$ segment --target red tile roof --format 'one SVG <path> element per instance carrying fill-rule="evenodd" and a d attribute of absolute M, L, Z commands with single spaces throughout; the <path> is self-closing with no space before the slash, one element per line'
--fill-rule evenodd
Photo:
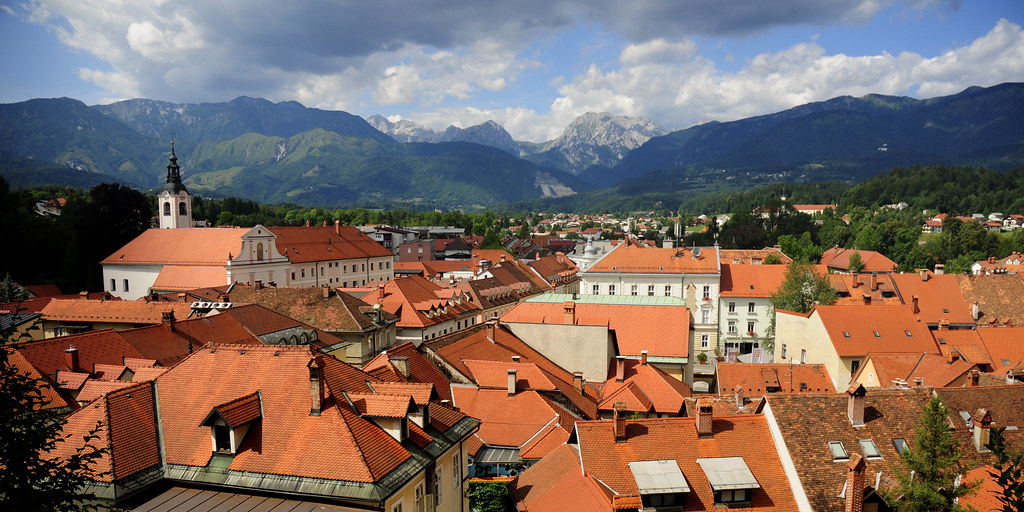
<path fill-rule="evenodd" d="M 995 469 L 990 465 L 983 465 L 968 471 L 964 475 L 962 481 L 967 482 L 981 481 L 981 486 L 973 493 L 959 498 L 958 505 L 972 507 L 979 512 L 1002 512 L 1004 509 L 999 497 L 1003 496 L 1003 489 L 995 478 L 990 475 Z"/>
<path fill-rule="evenodd" d="M 691 249 L 677 249 L 645 248 L 630 244 L 620 244 L 587 269 L 587 273 L 617 272 L 622 273 L 659 273 L 670 274 L 691 273 L 714 274 L 719 273 L 719 256 L 716 248 L 702 248 L 699 256 L 695 258 Z"/>
<path fill-rule="evenodd" d="M 565 444 L 569 437 L 569 433 L 565 426 L 560 424 L 552 423 L 538 433 L 523 446 L 520 452 L 521 459 L 540 459 L 556 448 Z"/>
<path fill-rule="evenodd" d="M 52 321 L 118 323 L 129 324 L 155 324 L 161 322 L 163 313 L 173 311 L 176 319 L 186 319 L 191 312 L 190 305 L 185 303 L 152 303 L 116 300 L 112 301 L 74 300 L 53 299 L 41 312 L 45 320 Z"/>
<path fill-rule="evenodd" d="M 242 243 L 241 237 L 250 230 L 246 228 L 186 228 L 165 230 L 153 228 L 146 231 L 102 261 L 103 265 L 117 264 L 154 265 L 226 265 L 230 255 L 239 255 Z"/>
<path fill-rule="evenodd" d="M 200 288 L 220 286 L 228 284 L 227 270 L 225 266 L 215 265 L 208 266 L 190 265 L 163 265 L 151 288 L 155 290 L 168 291 L 185 291 Z"/>
<path fill-rule="evenodd" d="M 558 422 L 558 415 L 536 391 L 525 391 L 509 396 L 505 390 L 480 389 L 464 386 L 452 386 L 454 406 L 467 415 L 480 419 L 481 423 L 477 436 L 487 445 L 496 446 L 521 447 L 548 425 Z"/>
<path fill-rule="evenodd" d="M 1024 275 L 1018 274 L 1004 274 L 1000 275 L 961 275 L 957 277 L 965 300 L 968 305 L 978 301 L 980 314 L 977 324 L 982 325 L 1004 325 L 1008 322 L 1012 325 L 1024 326 L 1024 309 L 1019 306 L 1020 298 L 1024 296 Z"/>
<path fill-rule="evenodd" d="M 470 376 L 480 388 L 490 388 L 507 389 L 508 381 L 508 370 L 516 369 L 516 389 L 523 390 L 553 391 L 557 389 L 535 364 L 530 363 L 504 362 L 480 360 L 464 360 L 463 362 L 470 372 Z"/>
<path fill-rule="evenodd" d="M 628 411 L 653 411 L 657 413 L 677 415 L 682 413 L 684 400 L 691 395 L 689 386 L 667 374 L 662 370 L 650 364 L 644 365 L 639 360 L 624 360 L 623 382 L 616 382 L 616 361 L 612 361 L 608 380 L 604 383 L 603 397 L 598 409 L 609 412 L 616 401 L 626 401 Z"/>
<path fill-rule="evenodd" d="M 861 270 L 862 273 L 879 272 L 892 272 L 897 267 L 896 263 L 878 252 L 872 251 L 849 249 L 835 247 L 835 248 L 825 250 L 822 256 L 821 264 L 828 267 L 845 271 L 849 269 L 849 258 L 854 252 L 859 253 L 864 266 Z"/>
<path fill-rule="evenodd" d="M 230 428 L 236 428 L 247 423 L 254 421 L 262 417 L 262 410 L 260 396 L 259 392 L 254 392 L 219 405 L 215 406 L 214 409 L 224 420 Z"/>
<path fill-rule="evenodd" d="M 445 377 L 425 356 L 418 351 L 411 341 L 384 351 L 364 366 L 363 370 L 369 372 L 382 368 L 389 368 L 389 372 L 404 381 L 432 384 L 433 388 L 438 394 L 441 399 L 451 400 L 451 395 L 449 382 Z M 408 357 L 410 375 L 407 380 L 404 376 L 398 377 L 400 373 L 389 360 L 394 357 Z"/>
<path fill-rule="evenodd" d="M 92 402 L 104 394 L 136 384 L 129 381 L 107 381 L 92 379 L 88 379 L 84 384 L 75 399 L 80 402 Z"/>
<path fill-rule="evenodd" d="M 786 265 L 792 261 L 792 258 L 784 254 L 781 250 L 773 248 L 759 249 L 761 250 L 731 249 L 719 249 L 719 256 L 722 264 L 757 264 L 765 259 L 769 255 L 774 255 L 778 257 L 782 265 Z"/>
<path fill-rule="evenodd" d="M 48 410 L 66 407 L 74 409 L 77 405 L 69 398 L 57 390 L 65 386 L 55 386 L 51 384 L 38 387 L 42 398 L 45 403 L 40 407 L 36 407 L 40 410 Z M 3 349 L 7 351 L 8 362 L 19 372 L 38 381 L 48 382 L 31 362 L 21 353 L 8 347 Z M 77 382 L 77 379 L 68 378 L 68 381 Z"/>
<path fill-rule="evenodd" d="M 795 510 L 797 506 L 787 481 L 766 421 L 762 415 L 740 415 L 713 419 L 713 436 L 699 439 L 696 431 L 694 418 L 667 418 L 626 420 L 624 442 L 616 442 L 612 421 L 581 421 L 576 424 L 583 469 L 586 473 L 604 483 L 617 493 L 616 505 L 625 505 L 624 501 L 638 502 L 639 490 L 628 464 L 635 461 L 676 460 L 691 490 L 684 498 L 687 509 L 714 509 L 714 497 L 707 475 L 697 463 L 697 458 L 741 457 L 761 487 L 753 490 L 750 510 Z"/>
<path fill-rule="evenodd" d="M 591 477 L 583 473 L 580 464 L 579 453 L 574 445 L 561 445 L 516 478 L 511 484 L 513 497 L 520 510 L 528 510 L 532 512 L 612 512 L 612 504 L 605 488 Z"/>
<path fill-rule="evenodd" d="M 883 305 L 875 306 L 851 305 L 835 305 L 831 306 L 817 305 L 807 317 L 819 317 L 840 357 L 864 356 L 872 352 L 893 351 L 940 353 L 932 336 L 925 324 L 918 321 L 910 306 Z M 795 314 L 781 310 L 781 314 Z"/>
<path fill-rule="evenodd" d="M 279 251 L 284 254 L 294 263 L 374 257 L 393 257 L 390 251 L 353 226 L 327 226 L 325 227 L 267 227 L 277 236 L 276 244 Z"/>
<path fill-rule="evenodd" d="M 972 370 L 976 368 L 977 364 L 958 359 L 951 363 L 946 356 L 935 354 L 877 353 L 871 353 L 861 366 L 863 368 L 867 366 L 867 362 L 871 361 L 877 377 L 877 385 L 884 387 L 894 386 L 893 381 L 898 380 L 911 385 L 917 385 L 919 378 L 922 385 L 939 388 L 949 386 Z"/>
<path fill-rule="evenodd" d="M 835 391 L 831 377 L 823 364 L 809 364 L 735 363 L 719 362 L 717 366 L 717 379 L 720 396 L 734 396 L 737 385 L 743 387 L 745 397 L 754 398 L 769 392 L 767 387 L 776 387 L 778 393 L 818 393 Z"/>
<path fill-rule="evenodd" d="M 894 282 L 905 304 L 912 304 L 913 297 L 917 296 L 922 321 L 931 325 L 936 325 L 943 320 L 947 321 L 951 324 L 964 324 L 973 325 L 975 321 L 972 316 L 971 308 L 964 297 L 960 287 L 958 276 L 951 274 L 936 275 L 926 271 L 927 280 L 923 280 L 919 274 L 894 274 L 890 276 Z"/>
<path fill-rule="evenodd" d="M 992 358 L 991 362 L 996 373 L 1024 358 L 1024 345 L 1021 341 L 1024 337 L 1024 326 L 1019 327 L 983 327 L 976 330 Z"/>
<path fill-rule="evenodd" d="M 399 317 L 398 327 L 403 328 L 423 328 L 450 320 L 480 308 L 467 300 L 463 300 L 458 304 L 448 299 L 454 293 L 449 289 L 443 288 L 419 276 L 411 276 L 393 280 L 384 285 L 383 290 L 385 295 L 381 303 L 386 311 Z M 372 293 L 362 298 L 369 304 L 376 303 L 377 299 Z"/>
<path fill-rule="evenodd" d="M 52 376 L 59 370 L 74 370 L 66 364 L 65 350 L 72 346 L 78 348 L 80 371 L 91 372 L 94 364 L 102 364 L 121 365 L 126 357 L 141 358 L 145 356 L 132 346 L 116 331 L 104 329 L 80 334 L 12 345 L 41 373 Z"/>
<path fill-rule="evenodd" d="M 426 383 L 404 382 L 373 382 L 371 385 L 374 392 L 380 395 L 390 395 L 411 397 L 417 406 L 422 406 L 427 404 L 437 397 L 432 384 Z"/>
<path fill-rule="evenodd" d="M 280 314 L 326 331 L 335 332 L 348 332 L 361 331 L 374 328 L 374 323 L 369 315 L 372 311 L 372 306 L 363 302 L 349 294 L 332 290 L 329 298 L 325 299 L 321 288 L 267 287 L 257 290 L 252 287 L 237 285 L 231 288 L 230 298 L 234 301 L 257 304 Z M 383 310 L 381 314 L 385 322 L 396 321 L 397 317 Z"/>
<path fill-rule="evenodd" d="M 785 279 L 785 274 L 787 269 L 786 265 L 752 265 L 723 263 L 721 278 L 721 297 L 756 297 L 765 298 L 769 297 L 778 290 Z"/>
<path fill-rule="evenodd" d="M 365 394 L 359 393 L 349 393 L 348 398 L 359 413 L 361 415 L 369 417 L 400 419 L 406 417 L 409 412 L 415 412 L 416 408 L 411 397 L 406 395 Z"/>

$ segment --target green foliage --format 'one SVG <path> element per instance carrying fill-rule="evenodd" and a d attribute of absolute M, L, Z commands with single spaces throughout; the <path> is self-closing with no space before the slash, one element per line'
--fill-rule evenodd
<path fill-rule="evenodd" d="M 993 427 L 990 431 L 990 442 L 984 446 L 993 453 L 996 459 L 990 474 L 1002 489 L 1002 494 L 996 498 L 1003 504 L 1002 512 L 1018 512 L 1024 509 L 1024 452 L 1007 450 L 1004 437 L 1005 427 Z"/>
<path fill-rule="evenodd" d="M 965 472 L 960 462 L 961 457 L 960 444 L 948 426 L 949 410 L 937 396 L 933 396 L 925 406 L 915 432 L 914 446 L 900 454 L 906 470 L 897 472 L 898 487 L 884 494 L 886 501 L 899 512 L 956 512 L 970 510 L 954 502 L 957 498 L 973 493 L 981 482 L 957 484 L 957 479 Z"/>
<path fill-rule="evenodd" d="M 853 273 L 858 273 L 863 269 L 865 265 L 859 252 L 855 251 L 850 254 L 848 265 L 849 270 Z"/>
<path fill-rule="evenodd" d="M 467 493 L 471 509 L 480 512 L 505 512 L 514 511 L 515 508 L 508 485 L 504 482 L 471 481 L 469 484 L 469 489 Z"/>
<path fill-rule="evenodd" d="M 778 237 L 778 244 L 781 248 L 782 252 L 798 263 L 807 264 L 815 264 L 820 261 L 823 251 L 821 247 L 813 243 L 810 232 L 804 232 L 799 239 L 791 235 L 783 235 Z M 776 263 L 781 263 L 777 256 Z M 768 263 L 767 257 L 765 263 Z"/>
<path fill-rule="evenodd" d="M 815 273 L 813 266 L 793 261 L 788 265 L 782 285 L 771 295 L 769 300 L 773 308 L 802 313 L 807 313 L 815 306 L 820 304 L 827 305 L 834 304 L 838 298 L 838 293 L 831 286 L 827 276 Z M 775 334 L 776 322 L 776 315 L 772 314 L 766 337 L 762 344 L 769 352 L 774 349 L 772 340 Z"/>
<path fill-rule="evenodd" d="M 59 444 L 70 440 L 61 433 L 66 421 L 62 415 L 42 410 L 49 402 L 41 391 L 49 384 L 21 372 L 10 359 L 11 351 L 4 349 L 0 351 L 0 410 L 4 411 L 0 416 L 0 489 L 0 509 L 23 511 L 69 511 L 94 509 L 82 503 L 92 499 L 91 495 L 82 493 L 83 486 L 100 476 L 91 466 L 105 453 L 91 444 L 100 428 L 99 424 L 84 438 L 85 444 L 69 457 L 64 459 L 48 456 Z M 0 346 L 12 340 L 15 332 L 13 326 L 0 333 Z"/>
<path fill-rule="evenodd" d="M 782 262 L 781 258 L 777 254 L 773 253 L 768 255 L 763 259 L 763 264 L 768 265 L 772 265 L 781 264 Z"/>

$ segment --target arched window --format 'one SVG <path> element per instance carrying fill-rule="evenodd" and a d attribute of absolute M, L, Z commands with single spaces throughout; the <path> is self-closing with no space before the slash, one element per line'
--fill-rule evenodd
<path fill-rule="evenodd" d="M 309 341 L 308 339 L 308 335 L 306 333 L 302 333 L 300 337 L 300 341 L 302 345 L 307 345 Z"/>
<path fill-rule="evenodd" d="M 171 205 L 169 202 L 165 202 L 164 205 L 163 211 L 163 215 L 168 216 L 172 215 L 171 214 Z"/>
<path fill-rule="evenodd" d="M 258 243 L 257 242 L 256 250 L 257 261 L 261 261 L 264 259 L 263 255 L 264 253 L 263 246 L 262 242 Z"/>
<path fill-rule="evenodd" d="M 185 202 L 179 202 L 178 205 L 178 214 L 181 215 L 187 215 L 187 211 L 186 204 Z"/>

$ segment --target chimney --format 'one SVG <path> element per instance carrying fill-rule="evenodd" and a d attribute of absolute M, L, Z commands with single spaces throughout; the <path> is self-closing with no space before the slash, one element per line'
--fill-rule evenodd
<path fill-rule="evenodd" d="M 713 401 L 709 398 L 702 398 L 697 400 L 696 404 L 697 412 L 697 418 L 695 424 L 696 430 L 699 437 L 706 438 L 712 436 L 713 414 Z"/>
<path fill-rule="evenodd" d="M 71 345 L 65 350 L 65 362 L 68 368 L 73 372 L 81 372 L 79 354 L 79 349 Z"/>
<path fill-rule="evenodd" d="M 979 386 L 980 376 L 980 371 L 975 369 L 970 371 L 969 376 L 969 387 L 975 387 Z"/>
<path fill-rule="evenodd" d="M 336 235 L 340 236 L 340 228 L 341 224 L 339 219 L 338 221 L 337 218 L 334 223 L 335 225 L 335 229 Z"/>
<path fill-rule="evenodd" d="M 914 380 L 914 385 L 917 387 L 921 387 L 923 384 L 924 377 L 915 377 Z"/>
<path fill-rule="evenodd" d="M 625 361 L 625 356 L 621 355 L 616 356 L 616 382 L 620 383 L 624 381 Z"/>
<path fill-rule="evenodd" d="M 981 453 L 990 452 L 985 446 L 990 442 L 990 431 L 992 420 L 991 415 L 987 410 L 982 408 L 977 410 L 972 417 L 973 429 L 973 438 L 976 449 Z"/>
<path fill-rule="evenodd" d="M 927 282 L 929 278 L 929 274 L 927 269 L 922 269 L 919 271 L 922 282 Z"/>
<path fill-rule="evenodd" d="M 326 220 L 325 219 L 322 223 L 322 227 L 327 227 L 328 225 Z"/>
<path fill-rule="evenodd" d="M 496 341 L 496 335 L 498 320 L 494 319 L 495 320 L 489 320 L 486 325 L 486 336 L 490 338 L 492 341 Z"/>
<path fill-rule="evenodd" d="M 949 330 L 949 320 L 945 318 L 941 319 L 940 320 L 938 326 L 938 330 L 942 331 Z"/>
<path fill-rule="evenodd" d="M 626 410 L 626 402 L 620 401 L 613 404 L 613 431 L 615 439 L 617 443 L 626 441 L 626 420 L 625 416 Z"/>
<path fill-rule="evenodd" d="M 320 416 L 322 405 L 324 401 L 323 356 L 318 356 L 311 359 L 308 364 L 309 372 L 310 389 L 311 407 L 310 416 Z"/>
<path fill-rule="evenodd" d="M 849 396 L 848 401 L 848 417 L 851 421 L 851 425 L 856 427 L 864 425 L 865 397 L 866 391 L 863 385 L 855 383 L 848 388 L 847 392 Z"/>
<path fill-rule="evenodd" d="M 177 296 L 179 302 L 186 302 L 187 296 L 187 294 L 183 292 L 179 292 Z"/>
<path fill-rule="evenodd" d="M 736 406 L 738 410 L 739 409 L 743 408 L 745 404 L 744 393 L 742 385 L 737 385 L 734 390 Z"/>
<path fill-rule="evenodd" d="M 584 393 L 584 389 L 583 372 L 573 372 L 573 386 L 574 390 L 582 395 Z"/>
<path fill-rule="evenodd" d="M 389 356 L 390 361 L 401 374 L 404 378 L 409 378 L 410 374 L 409 359 L 407 356 Z"/>
<path fill-rule="evenodd" d="M 641 351 L 641 366 L 646 366 L 648 362 L 648 350 L 645 349 Z"/>
<path fill-rule="evenodd" d="M 980 313 L 979 302 L 975 301 L 972 305 L 972 317 L 976 322 L 980 317 Z"/>
<path fill-rule="evenodd" d="M 877 275 L 876 273 L 872 273 L 870 277 L 870 287 L 871 291 L 876 291 L 878 288 L 878 284 Z"/>
<path fill-rule="evenodd" d="M 947 364 L 951 364 L 955 362 L 959 359 L 959 357 L 955 351 L 955 349 L 950 349 L 947 353 Z"/>
<path fill-rule="evenodd" d="M 155 292 L 153 292 L 149 294 L 148 301 L 152 302 L 156 302 L 159 301 L 159 294 Z"/>
<path fill-rule="evenodd" d="M 944 264 L 936 264 L 935 267 L 934 274 L 937 275 L 943 275 L 944 273 Z"/>
<path fill-rule="evenodd" d="M 564 323 L 570 325 L 575 325 L 575 302 L 571 301 L 565 301 L 563 309 L 564 315 Z"/>
<path fill-rule="evenodd" d="M 516 392 L 517 376 L 516 378 L 517 370 L 515 369 L 507 369 L 507 386 L 508 396 L 513 396 Z"/>
<path fill-rule="evenodd" d="M 175 324 L 174 310 L 170 310 L 168 311 L 162 312 L 162 323 L 166 326 L 173 332 Z"/>
<path fill-rule="evenodd" d="M 253 289 L 257 291 L 262 289 L 263 288 L 263 284 L 262 280 L 256 280 L 253 285 Z"/>
<path fill-rule="evenodd" d="M 322 298 L 326 300 L 330 298 L 331 296 L 331 288 L 326 286 L 325 285 L 322 289 Z"/>
<path fill-rule="evenodd" d="M 913 295 L 912 298 L 912 312 L 915 316 L 916 315 L 920 313 L 919 300 L 919 296 L 917 295 Z"/>
<path fill-rule="evenodd" d="M 863 512 L 863 505 L 865 481 L 865 473 L 866 465 L 861 454 L 855 452 L 850 454 L 849 460 L 847 464 L 848 468 L 845 489 L 845 501 L 844 512 Z"/>
<path fill-rule="evenodd" d="M 519 355 L 512 355 L 511 358 L 513 362 L 518 363 L 520 362 L 521 356 Z"/>
<path fill-rule="evenodd" d="M 863 304 L 866 305 L 870 305 L 871 303 L 871 295 L 867 293 L 863 294 Z"/>
<path fill-rule="evenodd" d="M 506 255 L 502 254 L 500 257 L 500 262 L 505 262 L 506 260 Z"/>
<path fill-rule="evenodd" d="M 855 289 L 859 287 L 860 285 L 860 280 L 859 275 L 855 274 L 854 273 L 853 278 L 852 287 Z"/>
<path fill-rule="evenodd" d="M 310 220 L 306 220 L 305 225 L 306 228 L 311 227 L 311 222 Z"/>
<path fill-rule="evenodd" d="M 89 292 L 87 291 L 81 291 L 79 294 L 79 298 L 82 300 L 89 300 Z"/>

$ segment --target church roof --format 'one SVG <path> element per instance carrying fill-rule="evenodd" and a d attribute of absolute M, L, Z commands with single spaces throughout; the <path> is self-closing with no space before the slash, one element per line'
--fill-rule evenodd
<path fill-rule="evenodd" d="M 246 228 L 180 228 L 178 229 L 149 229 L 102 261 L 103 265 L 129 264 L 140 265 L 226 265 L 230 255 L 239 255 L 242 243 L 241 237 L 250 230 Z"/>

